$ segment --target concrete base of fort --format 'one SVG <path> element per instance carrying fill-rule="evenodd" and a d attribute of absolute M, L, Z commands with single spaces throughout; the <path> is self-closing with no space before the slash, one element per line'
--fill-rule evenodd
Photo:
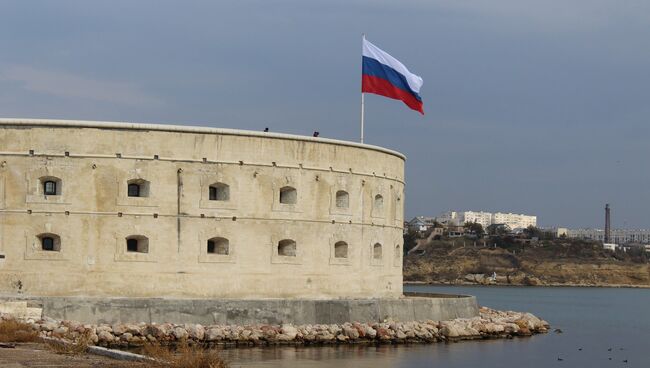
<path fill-rule="evenodd" d="M 261 299 L 257 300 L 215 299 L 108 298 L 0 296 L 0 301 L 10 301 L 23 300 L 28 302 L 29 306 L 43 308 L 43 315 L 54 319 L 78 321 L 84 323 L 136 323 L 140 322 L 153 323 L 196 323 L 204 325 L 218 324 L 222 325 L 275 324 L 339 324 L 352 321 L 363 322 L 377 322 L 388 319 L 399 321 L 451 320 L 457 318 L 467 318 L 479 316 L 478 302 L 474 296 L 418 294 L 408 294 L 401 298 L 391 299 L 336 299 L 324 300 L 302 299 Z"/>

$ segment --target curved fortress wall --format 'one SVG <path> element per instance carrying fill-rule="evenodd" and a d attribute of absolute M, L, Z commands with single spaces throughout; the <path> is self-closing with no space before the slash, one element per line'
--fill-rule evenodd
<path fill-rule="evenodd" d="M 212 298 L 292 298 L 395 297 L 402 295 L 402 238 L 404 183 L 404 157 L 397 153 L 377 147 L 317 138 L 229 130 L 155 125 L 0 119 L 0 293 L 21 293 L 26 295 Z"/>

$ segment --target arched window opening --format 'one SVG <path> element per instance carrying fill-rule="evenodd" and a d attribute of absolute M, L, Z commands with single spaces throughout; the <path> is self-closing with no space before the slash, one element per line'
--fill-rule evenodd
<path fill-rule="evenodd" d="M 128 197 L 149 197 L 149 182 L 145 180 L 141 179 L 135 179 L 127 181 L 127 193 Z"/>
<path fill-rule="evenodd" d="M 374 198 L 374 209 L 377 211 L 382 211 L 383 209 L 383 196 L 379 194 L 377 194 Z"/>
<path fill-rule="evenodd" d="M 286 186 L 280 189 L 280 203 L 285 204 L 296 204 L 297 202 L 297 191 L 294 187 Z"/>
<path fill-rule="evenodd" d="M 229 255 L 229 240 L 225 238 L 219 237 L 215 237 L 207 241 L 207 253 L 212 254 L 225 255 Z"/>
<path fill-rule="evenodd" d="M 61 250 L 61 244 L 60 237 L 55 234 L 47 233 L 45 234 L 41 234 L 36 237 L 40 240 L 41 250 L 43 251 L 55 251 L 57 252 Z"/>
<path fill-rule="evenodd" d="M 209 187 L 209 200 L 222 201 L 227 201 L 230 199 L 229 186 L 223 183 L 215 183 Z"/>
<path fill-rule="evenodd" d="M 278 255 L 281 256 L 295 257 L 296 255 L 296 242 L 293 240 L 289 239 L 286 239 L 279 241 L 277 249 Z"/>
<path fill-rule="evenodd" d="M 340 190 L 336 192 L 336 207 L 339 208 L 348 208 L 349 206 L 349 196 L 348 192 L 341 190 Z"/>
<path fill-rule="evenodd" d="M 135 236 L 130 236 L 126 238 L 127 252 L 144 253 L 148 253 L 149 247 L 149 242 L 147 237 L 142 236 L 138 235 L 133 235 Z"/>
<path fill-rule="evenodd" d="M 396 245 L 395 247 L 394 256 L 395 260 L 398 261 L 401 257 L 401 249 L 400 245 Z"/>
<path fill-rule="evenodd" d="M 382 245 L 379 243 L 375 243 L 373 247 L 373 259 L 374 259 L 378 260 L 382 258 Z"/>
<path fill-rule="evenodd" d="M 61 180 L 57 178 L 53 177 L 44 177 L 40 179 L 42 187 L 43 194 L 47 196 L 53 196 L 61 194 Z"/>
<path fill-rule="evenodd" d="M 348 245 L 345 241 L 340 241 L 335 243 L 334 248 L 334 257 L 337 258 L 348 258 Z"/>

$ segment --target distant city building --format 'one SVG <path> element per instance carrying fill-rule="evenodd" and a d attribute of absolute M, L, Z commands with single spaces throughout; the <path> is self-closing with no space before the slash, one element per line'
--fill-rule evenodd
<path fill-rule="evenodd" d="M 540 228 L 541 231 L 553 237 L 559 238 L 562 237 L 568 237 L 568 233 L 569 229 L 568 228 L 560 227 L 547 227 L 545 228 Z"/>
<path fill-rule="evenodd" d="M 465 228 L 461 226 L 448 226 L 447 231 L 447 236 L 451 238 L 456 237 L 461 237 L 461 236 L 465 235 Z"/>
<path fill-rule="evenodd" d="M 406 223 L 408 229 L 421 232 L 425 232 L 432 228 L 436 222 L 436 218 L 432 217 L 420 216 L 416 216 L 411 220 Z"/>
<path fill-rule="evenodd" d="M 615 251 L 617 245 L 612 243 L 604 243 L 603 246 L 604 249 L 609 249 L 607 250 Z"/>
<path fill-rule="evenodd" d="M 446 211 L 448 212 L 444 212 L 437 216 L 437 220 L 442 224 L 448 225 L 457 224 L 459 223 L 459 213 L 455 211 Z"/>
<path fill-rule="evenodd" d="M 615 244 L 639 243 L 644 244 L 650 243 L 650 229 L 611 229 L 611 232 L 609 242 Z M 568 229 L 567 233 L 567 237 L 571 238 L 588 239 L 605 242 L 605 231 L 602 229 L 592 229 L 588 228 L 586 229 Z"/>
<path fill-rule="evenodd" d="M 512 229 L 519 228 L 527 228 L 531 226 L 537 227 L 537 217 L 528 215 L 521 214 L 505 213 L 494 213 L 491 218 L 492 223 L 505 224 Z"/>
<path fill-rule="evenodd" d="M 463 219 L 462 224 L 467 223 L 479 223 L 485 228 L 490 225 L 494 223 L 493 219 L 493 215 L 492 213 L 480 211 L 481 212 L 470 211 L 462 212 Z"/>
<path fill-rule="evenodd" d="M 537 217 L 529 215 L 497 212 L 498 213 L 493 213 L 482 211 L 448 211 L 440 214 L 436 219 L 441 223 L 451 225 L 461 225 L 474 222 L 481 224 L 485 228 L 493 224 L 502 224 L 507 225 L 510 229 L 525 228 L 532 226 L 537 226 Z"/>

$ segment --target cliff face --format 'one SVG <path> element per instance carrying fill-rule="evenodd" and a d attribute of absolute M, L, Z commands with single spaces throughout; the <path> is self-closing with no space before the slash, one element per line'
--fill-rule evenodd
<path fill-rule="evenodd" d="M 555 243 L 523 246 L 516 249 L 490 248 L 477 246 L 455 246 L 443 241 L 435 241 L 418 247 L 418 249 L 405 257 L 404 280 L 414 282 L 463 284 L 530 285 L 570 285 L 593 286 L 627 286 L 650 287 L 650 265 L 642 259 L 636 259 L 629 255 L 605 251 L 592 244 Z"/>

